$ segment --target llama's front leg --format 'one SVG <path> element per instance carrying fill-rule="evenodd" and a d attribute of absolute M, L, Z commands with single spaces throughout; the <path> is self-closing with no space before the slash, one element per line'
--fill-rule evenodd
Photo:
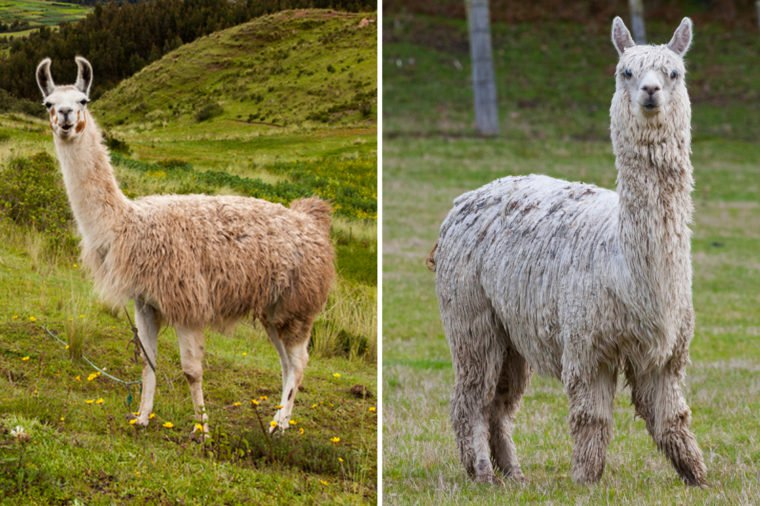
<path fill-rule="evenodd" d="M 149 418 L 153 408 L 156 385 L 156 373 L 150 365 L 145 353 L 147 353 L 153 365 L 157 367 L 157 338 L 160 325 L 160 316 L 156 309 L 139 300 L 135 300 L 135 319 L 138 335 L 143 347 L 140 351 L 143 361 L 141 401 L 137 421 L 139 425 L 145 426 L 149 425 Z"/>
<path fill-rule="evenodd" d="M 680 476 L 688 486 L 704 486 L 706 482 L 706 469 L 701 451 L 693 434 L 690 430 L 690 410 L 684 398 L 681 388 L 679 375 L 669 370 L 667 365 L 664 370 L 636 376 L 632 384 L 632 397 L 638 414 L 645 420 L 647 428 L 659 449 L 665 453 Z"/>
<path fill-rule="evenodd" d="M 183 371 L 188 382 L 193 403 L 196 423 L 201 425 L 203 435 L 207 434 L 209 430 L 207 422 L 208 418 L 206 414 L 202 388 L 203 370 L 202 362 L 204 354 L 204 334 L 202 328 L 188 328 L 177 326 L 176 329 L 179 343 L 181 363 Z M 193 433 L 197 432 L 198 428 L 197 425 L 193 428 Z"/>
<path fill-rule="evenodd" d="M 612 436 L 613 414 L 613 403 L 616 386 L 616 371 L 604 365 L 599 365 L 594 375 L 589 377 L 582 373 L 573 371 L 567 366 L 563 372 L 563 380 L 570 402 L 569 426 L 574 442 L 572 478 L 579 483 L 597 483 L 604 472 L 607 448 Z"/>
<path fill-rule="evenodd" d="M 302 382 L 304 374 L 304 370 L 308 362 L 309 355 L 307 349 L 309 340 L 308 337 L 304 341 L 287 343 L 285 347 L 288 365 L 288 369 L 283 384 L 283 389 L 280 403 L 280 407 L 275 415 L 274 420 L 282 431 L 288 428 L 295 400 L 296 394 Z M 274 430 L 275 426 L 270 429 Z"/>

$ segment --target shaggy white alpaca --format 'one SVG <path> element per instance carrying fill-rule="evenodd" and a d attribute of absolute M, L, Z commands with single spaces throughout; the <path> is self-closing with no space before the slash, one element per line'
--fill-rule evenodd
<path fill-rule="evenodd" d="M 456 378 L 450 413 L 462 461 L 469 474 L 484 483 L 494 480 L 492 462 L 508 476 L 523 479 L 512 438 L 513 419 L 532 370 L 561 379 L 570 401 L 569 425 L 574 440 L 573 477 L 578 482 L 597 482 L 603 473 L 606 449 L 612 435 L 613 407 L 618 371 L 622 368 L 632 389 L 633 402 L 651 435 L 688 485 L 704 485 L 706 472 L 700 450 L 689 428 L 690 412 L 680 388 L 695 323 L 691 294 L 690 238 L 692 175 L 690 159 L 690 110 L 683 59 L 692 38 L 692 22 L 685 17 L 667 46 L 636 46 L 621 18 L 614 18 L 611 37 L 620 57 L 616 72 L 616 88 L 611 107 L 611 134 L 618 172 L 617 192 L 542 176 L 506 177 L 458 197 L 441 228 L 439 240 L 428 261 L 434 267 L 442 321 L 451 349 Z"/>
<path fill-rule="evenodd" d="M 144 356 L 139 424 L 148 425 L 155 393 L 156 375 L 149 362 L 156 363 L 157 334 L 162 322 L 175 327 L 178 336 L 182 366 L 189 384 L 197 421 L 208 431 L 202 388 L 202 366 L 205 326 L 224 329 L 246 315 L 261 320 L 281 359 L 283 388 L 280 408 L 274 418 L 279 427 L 286 430 L 308 358 L 307 348 L 314 319 L 323 306 L 334 278 L 334 255 L 329 233 L 331 220 L 329 204 L 316 198 L 297 200 L 289 208 L 254 198 L 166 195 L 129 200 L 119 190 L 101 134 L 87 108 L 93 69 L 84 58 L 76 57 L 79 72 L 74 86 L 55 86 L 50 71 L 51 59 L 42 60 L 35 73 L 48 110 L 56 149 L 71 207 L 82 238 L 82 262 L 91 272 L 102 298 L 116 306 L 134 298 L 137 328 L 149 358 Z"/>

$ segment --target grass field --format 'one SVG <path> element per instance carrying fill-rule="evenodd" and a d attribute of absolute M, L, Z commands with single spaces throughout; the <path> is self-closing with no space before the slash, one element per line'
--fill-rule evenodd
<path fill-rule="evenodd" d="M 47 26 L 52 27 L 65 22 L 77 20 L 86 16 L 92 8 L 75 4 L 45 0 L 0 0 L 0 22 L 10 23 L 14 21 L 27 21 L 33 27 Z"/>
<path fill-rule="evenodd" d="M 229 335 L 207 332 L 204 389 L 213 438 L 205 445 L 190 441 L 192 405 L 180 364 L 174 331 L 164 330 L 159 338 L 158 389 L 154 422 L 145 430 L 135 430 L 124 417 L 139 404 L 139 387 L 131 387 L 132 405 L 127 406 L 127 388 L 102 376 L 87 379 L 94 370 L 68 353 L 44 328 L 82 346 L 84 354 L 119 378 L 136 380 L 140 370 L 125 347 L 131 335 L 123 313 L 115 314 L 95 300 L 90 281 L 70 251 L 50 249 L 48 236 L 0 218 L 0 463 L 1 502 L 10 504 L 91 503 L 252 503 L 275 502 L 355 504 L 375 502 L 377 469 L 376 366 L 376 153 L 374 100 L 368 117 L 348 112 L 336 125 L 294 119 L 285 127 L 240 123 L 218 93 L 225 113 L 198 121 L 194 111 L 153 122 L 142 114 L 115 116 L 122 106 L 111 94 L 92 104 L 95 119 L 120 141 L 122 151 L 112 154 L 118 180 L 127 196 L 174 192 L 250 195 L 285 202 L 309 193 L 331 199 L 337 209 L 332 233 L 338 254 L 339 280 L 314 330 L 311 358 L 293 415 L 297 423 L 281 437 L 270 437 L 262 431 L 273 415 L 281 386 L 278 355 L 258 325 L 242 323 Z M 0 115 L 0 164 L 41 151 L 54 152 L 47 123 L 25 115 Z M 336 45 L 366 16 L 300 11 L 263 20 L 268 27 L 286 26 L 287 37 L 329 36 Z M 228 32 L 206 38 L 192 52 L 173 52 L 164 57 L 213 81 L 214 70 L 183 64 L 183 58 L 210 55 L 220 65 L 244 66 L 245 44 L 255 42 L 258 55 L 268 48 L 254 37 L 237 32 L 235 49 L 224 45 Z M 371 28 L 352 39 L 351 54 L 373 62 L 353 72 L 374 90 L 376 29 Z M 125 82 L 122 89 L 143 90 L 145 103 L 159 103 L 142 73 Z M 300 103 L 299 112 L 336 105 L 334 98 L 316 95 L 311 103 Z M 171 77 L 162 81 L 164 88 L 175 87 L 180 101 L 182 83 Z M 18 424 L 31 436 L 27 443 L 13 430 Z M 328 85 L 335 74 L 324 68 L 319 77 Z M 371 393 L 366 399 L 351 392 L 361 385 Z"/>
<path fill-rule="evenodd" d="M 614 433 L 602 482 L 590 487 L 575 485 L 570 476 L 572 446 L 566 420 L 569 407 L 559 381 L 534 376 L 515 422 L 515 443 L 528 483 L 481 486 L 468 480 L 460 464 L 447 414 L 453 377 L 448 347 L 439 320 L 433 277 L 423 264 L 454 197 L 504 175 L 538 173 L 614 188 L 616 175 L 607 132 L 609 102 L 614 86 L 611 72 L 617 59 L 606 30 L 588 33 L 585 27 L 568 25 L 494 26 L 497 77 L 504 134 L 490 141 L 473 136 L 465 26 L 462 22 L 388 14 L 384 45 L 384 96 L 383 379 L 384 405 L 383 492 L 387 504 L 492 504 L 515 503 L 580 504 L 756 504 L 760 499 L 760 424 L 756 415 L 760 410 L 760 309 L 758 252 L 760 248 L 760 152 L 755 141 L 760 135 L 760 123 L 747 107 L 757 99 L 758 70 L 748 62 L 759 49 L 755 34 L 726 32 L 716 27 L 695 27 L 696 41 L 687 59 L 694 116 L 695 217 L 693 246 L 694 290 L 697 325 L 687 376 L 687 398 L 692 409 L 693 427 L 705 456 L 710 487 L 703 490 L 687 489 L 648 436 L 642 420 L 634 417 L 629 392 L 621 383 L 616 402 Z M 653 26 L 652 40 L 668 40 L 673 27 Z"/>

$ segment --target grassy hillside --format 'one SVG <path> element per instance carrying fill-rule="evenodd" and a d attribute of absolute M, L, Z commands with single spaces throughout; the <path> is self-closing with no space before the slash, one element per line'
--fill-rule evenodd
<path fill-rule="evenodd" d="M 110 125 L 139 124 L 148 129 L 171 121 L 173 128 L 190 128 L 194 131 L 205 131 L 228 127 L 231 122 L 240 130 L 289 126 L 350 126 L 365 128 L 374 126 L 376 103 L 376 82 L 371 78 L 376 67 L 375 42 L 377 32 L 374 25 L 359 27 L 362 15 L 332 11 L 291 11 L 261 18 L 202 38 L 182 47 L 147 67 L 109 92 L 99 103 L 103 120 Z"/>
<path fill-rule="evenodd" d="M 1 0 L 0 5 L 0 22 L 7 24 L 17 21 L 29 22 L 30 28 L 37 28 L 41 26 L 53 27 L 65 22 L 77 20 L 86 16 L 91 11 L 90 7 L 75 4 L 45 0 Z"/>
<path fill-rule="evenodd" d="M 271 420 L 281 387 L 278 355 L 258 325 L 241 324 L 229 335 L 207 332 L 204 388 L 212 429 L 212 441 L 204 446 L 190 441 L 192 405 L 181 369 L 174 331 L 166 330 L 159 337 L 159 375 L 154 422 L 147 430 L 134 430 L 123 416 L 138 404 L 138 387 L 133 387 L 130 407 L 125 387 L 102 376 L 87 380 L 93 369 L 81 360 L 70 358 L 69 352 L 43 329 L 48 328 L 119 378 L 137 380 L 140 368 L 130 360 L 132 351 L 124 348 L 130 334 L 123 313 L 115 314 L 94 299 L 90 279 L 79 267 L 75 251 L 65 245 L 55 246 L 50 235 L 10 221 L 7 215 L 0 217 L 0 406 L 0 486 L 9 504 L 45 504 L 62 502 L 239 503 L 287 502 L 374 503 L 376 495 L 376 250 L 376 148 L 374 120 L 348 112 L 332 125 L 319 121 L 299 123 L 295 112 L 285 128 L 238 121 L 233 107 L 253 107 L 233 100 L 221 83 L 232 81 L 235 72 L 225 74 L 227 81 L 214 78 L 235 61 L 236 72 L 244 71 L 244 46 L 252 50 L 255 22 L 203 39 L 193 51 L 176 51 L 154 65 L 187 69 L 198 83 L 208 82 L 210 87 L 195 86 L 195 92 L 180 74 L 162 73 L 163 87 L 191 100 L 197 91 L 208 94 L 208 102 L 218 100 L 225 113 L 199 122 L 191 110 L 157 119 L 138 113 L 120 116 L 122 105 L 112 93 L 91 105 L 96 118 L 118 142 L 112 156 L 120 186 L 129 197 L 170 192 L 250 195 L 285 202 L 306 194 L 328 197 L 337 209 L 332 234 L 338 253 L 338 280 L 326 308 L 315 325 L 311 358 L 293 415 L 298 424 L 282 437 L 269 437 L 260 428 Z M 22 114 L 0 115 L 0 168 L 40 151 L 53 153 L 48 123 Z M 351 31 L 366 15 L 347 16 L 321 11 L 298 11 L 261 19 L 261 27 L 288 27 L 273 43 Z M 143 72 L 121 85 L 134 98 L 160 111 L 168 99 L 157 97 L 152 74 Z M 353 70 L 352 78 L 325 70 L 321 77 L 326 89 L 339 89 L 354 78 L 376 88 L 375 63 Z M 374 60 L 376 31 L 372 24 L 354 45 L 354 51 Z M 259 60 L 268 76 L 278 56 L 259 40 L 254 55 L 268 54 L 271 60 Z M 322 105 L 342 102 L 321 97 L 311 103 L 312 111 L 319 114 Z M 280 105 L 268 105 L 279 111 L 289 110 L 288 95 L 279 95 Z M 184 60 L 219 62 L 219 68 L 201 67 Z M 31 438 L 25 442 L 13 428 L 21 425 Z M 366 399 L 351 392 L 362 386 L 371 393 Z M 301 46 L 321 59 L 319 45 Z M 308 103 L 300 103 L 298 114 L 308 115 Z"/>
<path fill-rule="evenodd" d="M 684 487 L 663 455 L 658 452 L 640 419 L 634 418 L 629 389 L 620 386 L 616 402 L 614 433 L 602 482 L 589 488 L 571 482 L 571 440 L 567 426 L 568 404 L 559 381 L 533 376 L 515 423 L 515 443 L 528 484 L 478 485 L 468 480 L 459 461 L 449 418 L 449 401 L 453 380 L 450 355 L 440 322 L 432 275 L 423 264 L 454 197 L 497 178 L 512 174 L 542 173 L 614 188 L 616 175 L 608 135 L 608 108 L 614 88 L 613 71 L 617 59 L 606 29 L 598 32 L 573 24 L 494 25 L 495 60 L 503 135 L 489 140 L 474 136 L 465 22 L 405 15 L 387 19 L 384 46 L 384 263 L 383 284 L 384 500 L 389 504 L 659 504 L 755 504 L 760 498 L 757 475 L 760 465 L 758 371 L 760 367 L 760 349 L 757 344 L 760 321 L 759 217 L 760 122 L 751 107 L 757 100 L 759 72 L 752 59 L 760 50 L 756 34 L 696 25 L 694 46 L 686 58 L 694 121 L 695 217 L 693 246 L 694 294 L 697 324 L 687 376 L 686 396 L 692 410 L 692 425 L 705 456 L 710 488 L 695 491 Z M 650 24 L 651 40 L 668 40 L 674 27 Z"/>

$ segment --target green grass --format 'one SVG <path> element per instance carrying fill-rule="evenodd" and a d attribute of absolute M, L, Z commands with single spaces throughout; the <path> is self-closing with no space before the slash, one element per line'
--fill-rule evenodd
<path fill-rule="evenodd" d="M 75 347 L 120 379 L 139 379 L 140 367 L 131 361 L 132 349 L 124 349 L 131 334 L 122 313 L 117 315 L 94 299 L 90 277 L 81 271 L 73 254 L 51 248 L 48 236 L 0 218 L 0 390 L 0 488 L 4 504 L 97 503 L 292 503 L 370 504 L 376 501 L 377 452 L 376 379 L 377 318 L 376 269 L 376 146 L 374 121 L 347 113 L 333 124 L 302 120 L 294 113 L 287 127 L 252 126 L 228 114 L 235 109 L 223 102 L 224 114 L 199 123 L 189 114 L 148 122 L 142 114 L 118 116 L 125 105 L 106 97 L 92 105 L 97 121 L 128 146 L 129 154 L 115 153 L 113 159 L 119 185 L 131 198 L 153 193 L 196 192 L 249 195 L 285 202 L 308 193 L 330 199 L 337 210 L 331 233 L 336 247 L 339 278 L 324 311 L 315 323 L 310 360 L 292 417 L 299 423 L 280 438 L 265 435 L 250 400 L 268 396 L 257 409 L 264 426 L 271 420 L 281 389 L 279 358 L 258 324 L 242 323 L 228 335 L 207 332 L 204 387 L 213 440 L 205 445 L 191 441 L 192 403 L 180 366 L 175 333 L 166 329 L 159 337 L 158 390 L 153 424 L 143 431 L 127 424 L 126 389 L 102 376 L 87 382 L 91 367 L 69 355 Z M 0 119 L 0 164 L 41 151 L 54 152 L 47 122 L 20 114 L 1 114 Z M 268 31 L 281 22 L 288 32 L 276 41 L 345 32 L 362 18 L 301 11 L 269 18 Z M 230 53 L 224 41 L 245 45 L 253 35 L 221 33 L 207 38 L 194 51 L 172 53 L 166 57 L 176 68 L 194 69 L 184 58 L 203 59 L 210 53 L 222 69 L 244 53 L 239 47 Z M 162 103 L 148 83 L 152 74 L 141 73 L 122 85 L 145 94 L 145 103 Z M 353 41 L 355 52 L 374 56 L 374 35 Z M 376 77 L 374 64 L 353 71 L 374 90 Z M 68 351 L 43 331 L 45 325 L 75 345 Z M 298 114 L 333 103 L 323 97 L 299 106 Z M 25 428 L 31 438 L 25 444 L 10 433 L 17 424 Z M 372 396 L 358 399 L 350 390 L 358 384 L 367 388 Z M 326 87 L 334 77 L 338 89 L 343 75 L 338 72 L 321 76 Z M 198 75 L 213 82 L 215 70 L 207 67 Z M 260 43 L 255 54 L 279 55 Z M 134 388 L 131 409 L 136 410 L 140 395 Z M 170 80 L 162 83 L 180 93 L 181 86 Z M 161 426 L 167 420 L 175 425 L 171 430 Z"/>
<path fill-rule="evenodd" d="M 697 27 L 695 47 L 689 58 L 694 115 L 695 218 L 693 248 L 694 288 L 697 328 L 691 348 L 692 364 L 687 371 L 687 399 L 692 409 L 693 427 L 705 456 L 711 488 L 695 490 L 685 488 L 663 455 L 658 452 L 640 419 L 634 418 L 629 389 L 620 386 L 616 403 L 614 433 L 602 482 L 590 487 L 573 484 L 570 473 L 572 447 L 566 420 L 568 407 L 560 382 L 534 375 L 515 422 L 515 442 L 528 483 L 481 486 L 468 480 L 458 458 L 448 414 L 453 375 L 449 350 L 440 324 L 433 276 L 423 263 L 455 196 L 504 175 L 538 173 L 614 188 L 616 173 L 607 134 L 607 110 L 613 87 L 611 69 L 616 59 L 606 33 L 585 34 L 583 28 L 570 25 L 494 26 L 504 134 L 490 141 L 473 136 L 463 23 L 401 15 L 401 23 L 388 27 L 385 45 L 384 87 L 385 91 L 383 193 L 383 370 L 383 497 L 387 504 L 488 504 L 519 503 L 580 504 L 752 504 L 760 500 L 757 472 L 760 461 L 757 382 L 760 360 L 757 338 L 760 327 L 759 269 L 760 228 L 757 179 L 760 155 L 753 140 L 760 131 L 757 118 L 748 111 L 756 90 L 747 84 L 760 76 L 748 63 L 748 52 L 758 50 L 752 34 L 733 33 L 731 39 L 716 29 Z M 460 73 L 452 63 L 456 58 L 464 68 Z M 538 102 L 520 106 L 521 97 Z M 722 107 L 711 105 L 712 100 L 724 100 Z M 575 47 L 587 48 L 581 56 Z"/>

